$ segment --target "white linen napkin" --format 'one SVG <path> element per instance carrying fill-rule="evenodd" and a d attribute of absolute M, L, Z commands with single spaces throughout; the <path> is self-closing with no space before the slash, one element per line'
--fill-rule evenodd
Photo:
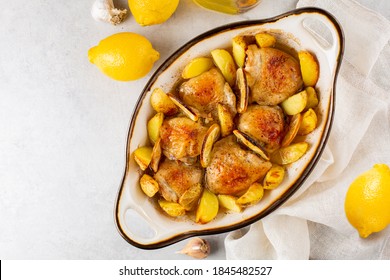
<path fill-rule="evenodd" d="M 376 163 L 390 164 L 390 76 L 388 71 L 390 60 L 390 22 L 383 17 L 364 7 L 352 0 L 299 0 L 297 7 L 316 6 L 331 12 L 342 25 L 345 36 L 345 51 L 336 89 L 336 107 L 333 126 L 326 148 L 315 169 L 302 187 L 281 207 L 265 218 L 249 227 L 228 234 L 225 240 L 226 255 L 227 259 L 390 259 L 390 226 L 381 232 L 373 234 L 366 239 L 360 238 L 356 230 L 348 223 L 344 210 L 344 201 L 346 192 L 353 179 L 361 173 L 369 169 Z"/>

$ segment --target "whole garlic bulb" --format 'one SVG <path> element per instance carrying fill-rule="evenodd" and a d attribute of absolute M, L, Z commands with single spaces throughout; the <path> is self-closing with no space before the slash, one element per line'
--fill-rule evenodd
<path fill-rule="evenodd" d="M 110 23 L 114 25 L 116 25 L 122 22 L 126 16 L 127 14 L 127 10 L 125 9 L 118 9 L 114 7 L 113 0 L 96 0 L 93 5 L 91 10 L 91 14 L 94 19 L 98 21 L 102 21 Z"/>

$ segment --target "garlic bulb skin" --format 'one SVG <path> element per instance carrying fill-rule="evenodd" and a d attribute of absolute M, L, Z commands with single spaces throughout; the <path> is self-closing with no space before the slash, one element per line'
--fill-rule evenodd
<path fill-rule="evenodd" d="M 93 5 L 91 10 L 91 14 L 93 18 L 97 21 L 101 21 L 110 23 L 114 25 L 116 25 L 122 22 L 126 16 L 127 14 L 127 10 L 125 9 L 118 9 L 114 7 L 113 0 L 96 0 Z"/>
<path fill-rule="evenodd" d="M 181 251 L 180 251 L 176 253 L 185 254 L 194 258 L 201 259 L 205 258 L 209 255 L 211 250 L 209 242 L 207 240 L 196 237 L 190 240 Z"/>

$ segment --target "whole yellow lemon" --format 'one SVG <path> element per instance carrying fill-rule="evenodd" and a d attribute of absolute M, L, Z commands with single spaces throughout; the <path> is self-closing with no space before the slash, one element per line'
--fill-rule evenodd
<path fill-rule="evenodd" d="M 390 222 L 390 168 L 385 164 L 375 164 L 373 168 L 359 175 L 351 184 L 347 192 L 345 200 L 345 212 L 350 224 L 358 230 L 359 234 L 362 238 L 366 238 L 372 233 L 382 231 Z"/>
<path fill-rule="evenodd" d="M 176 10 L 180 0 L 128 0 L 129 7 L 137 23 L 143 26 L 158 24 L 162 23 L 169 19 Z"/>
<path fill-rule="evenodd" d="M 112 35 L 100 41 L 98 45 L 91 48 L 88 52 L 89 61 L 94 64 L 105 74 L 115 80 L 122 81 L 129 81 L 138 79 L 146 75 L 152 68 L 154 64 L 159 58 L 159 53 L 152 46 L 149 40 L 143 36 L 135 33 L 127 32 L 123 32 Z"/>

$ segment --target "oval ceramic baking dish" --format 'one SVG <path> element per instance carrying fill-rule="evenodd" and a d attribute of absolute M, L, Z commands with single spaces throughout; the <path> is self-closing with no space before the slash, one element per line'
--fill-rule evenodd
<path fill-rule="evenodd" d="M 126 152 L 127 158 L 125 172 L 118 194 L 115 209 L 115 220 L 119 232 L 124 239 L 134 246 L 145 249 L 157 249 L 175 243 L 191 236 L 215 234 L 234 230 L 248 225 L 261 219 L 282 205 L 303 183 L 315 167 L 326 144 L 331 127 L 334 110 L 334 88 L 343 53 L 344 40 L 342 30 L 336 19 L 326 11 L 315 8 L 305 8 L 292 11 L 270 19 L 245 21 L 226 25 L 216 28 L 198 36 L 184 45 L 163 63 L 146 85 L 136 105 L 131 121 L 128 135 Z M 148 140 L 146 125 L 148 120 L 154 113 L 149 101 L 152 90 L 159 87 L 168 93 L 179 79 L 184 66 L 193 58 L 208 55 L 212 49 L 229 47 L 234 36 L 241 34 L 248 35 L 257 33 L 265 30 L 274 34 L 286 45 L 296 50 L 308 50 L 316 55 L 320 68 L 320 75 L 316 87 L 320 95 L 318 108 L 320 117 L 317 129 L 306 139 L 310 146 L 308 152 L 298 161 L 292 164 L 289 168 L 287 177 L 279 187 L 268 194 L 257 204 L 246 209 L 240 213 L 219 214 L 216 219 L 206 224 L 198 224 L 188 219 L 176 221 L 163 214 L 139 188 L 140 170 L 132 157 L 133 150 L 146 144 Z"/>

